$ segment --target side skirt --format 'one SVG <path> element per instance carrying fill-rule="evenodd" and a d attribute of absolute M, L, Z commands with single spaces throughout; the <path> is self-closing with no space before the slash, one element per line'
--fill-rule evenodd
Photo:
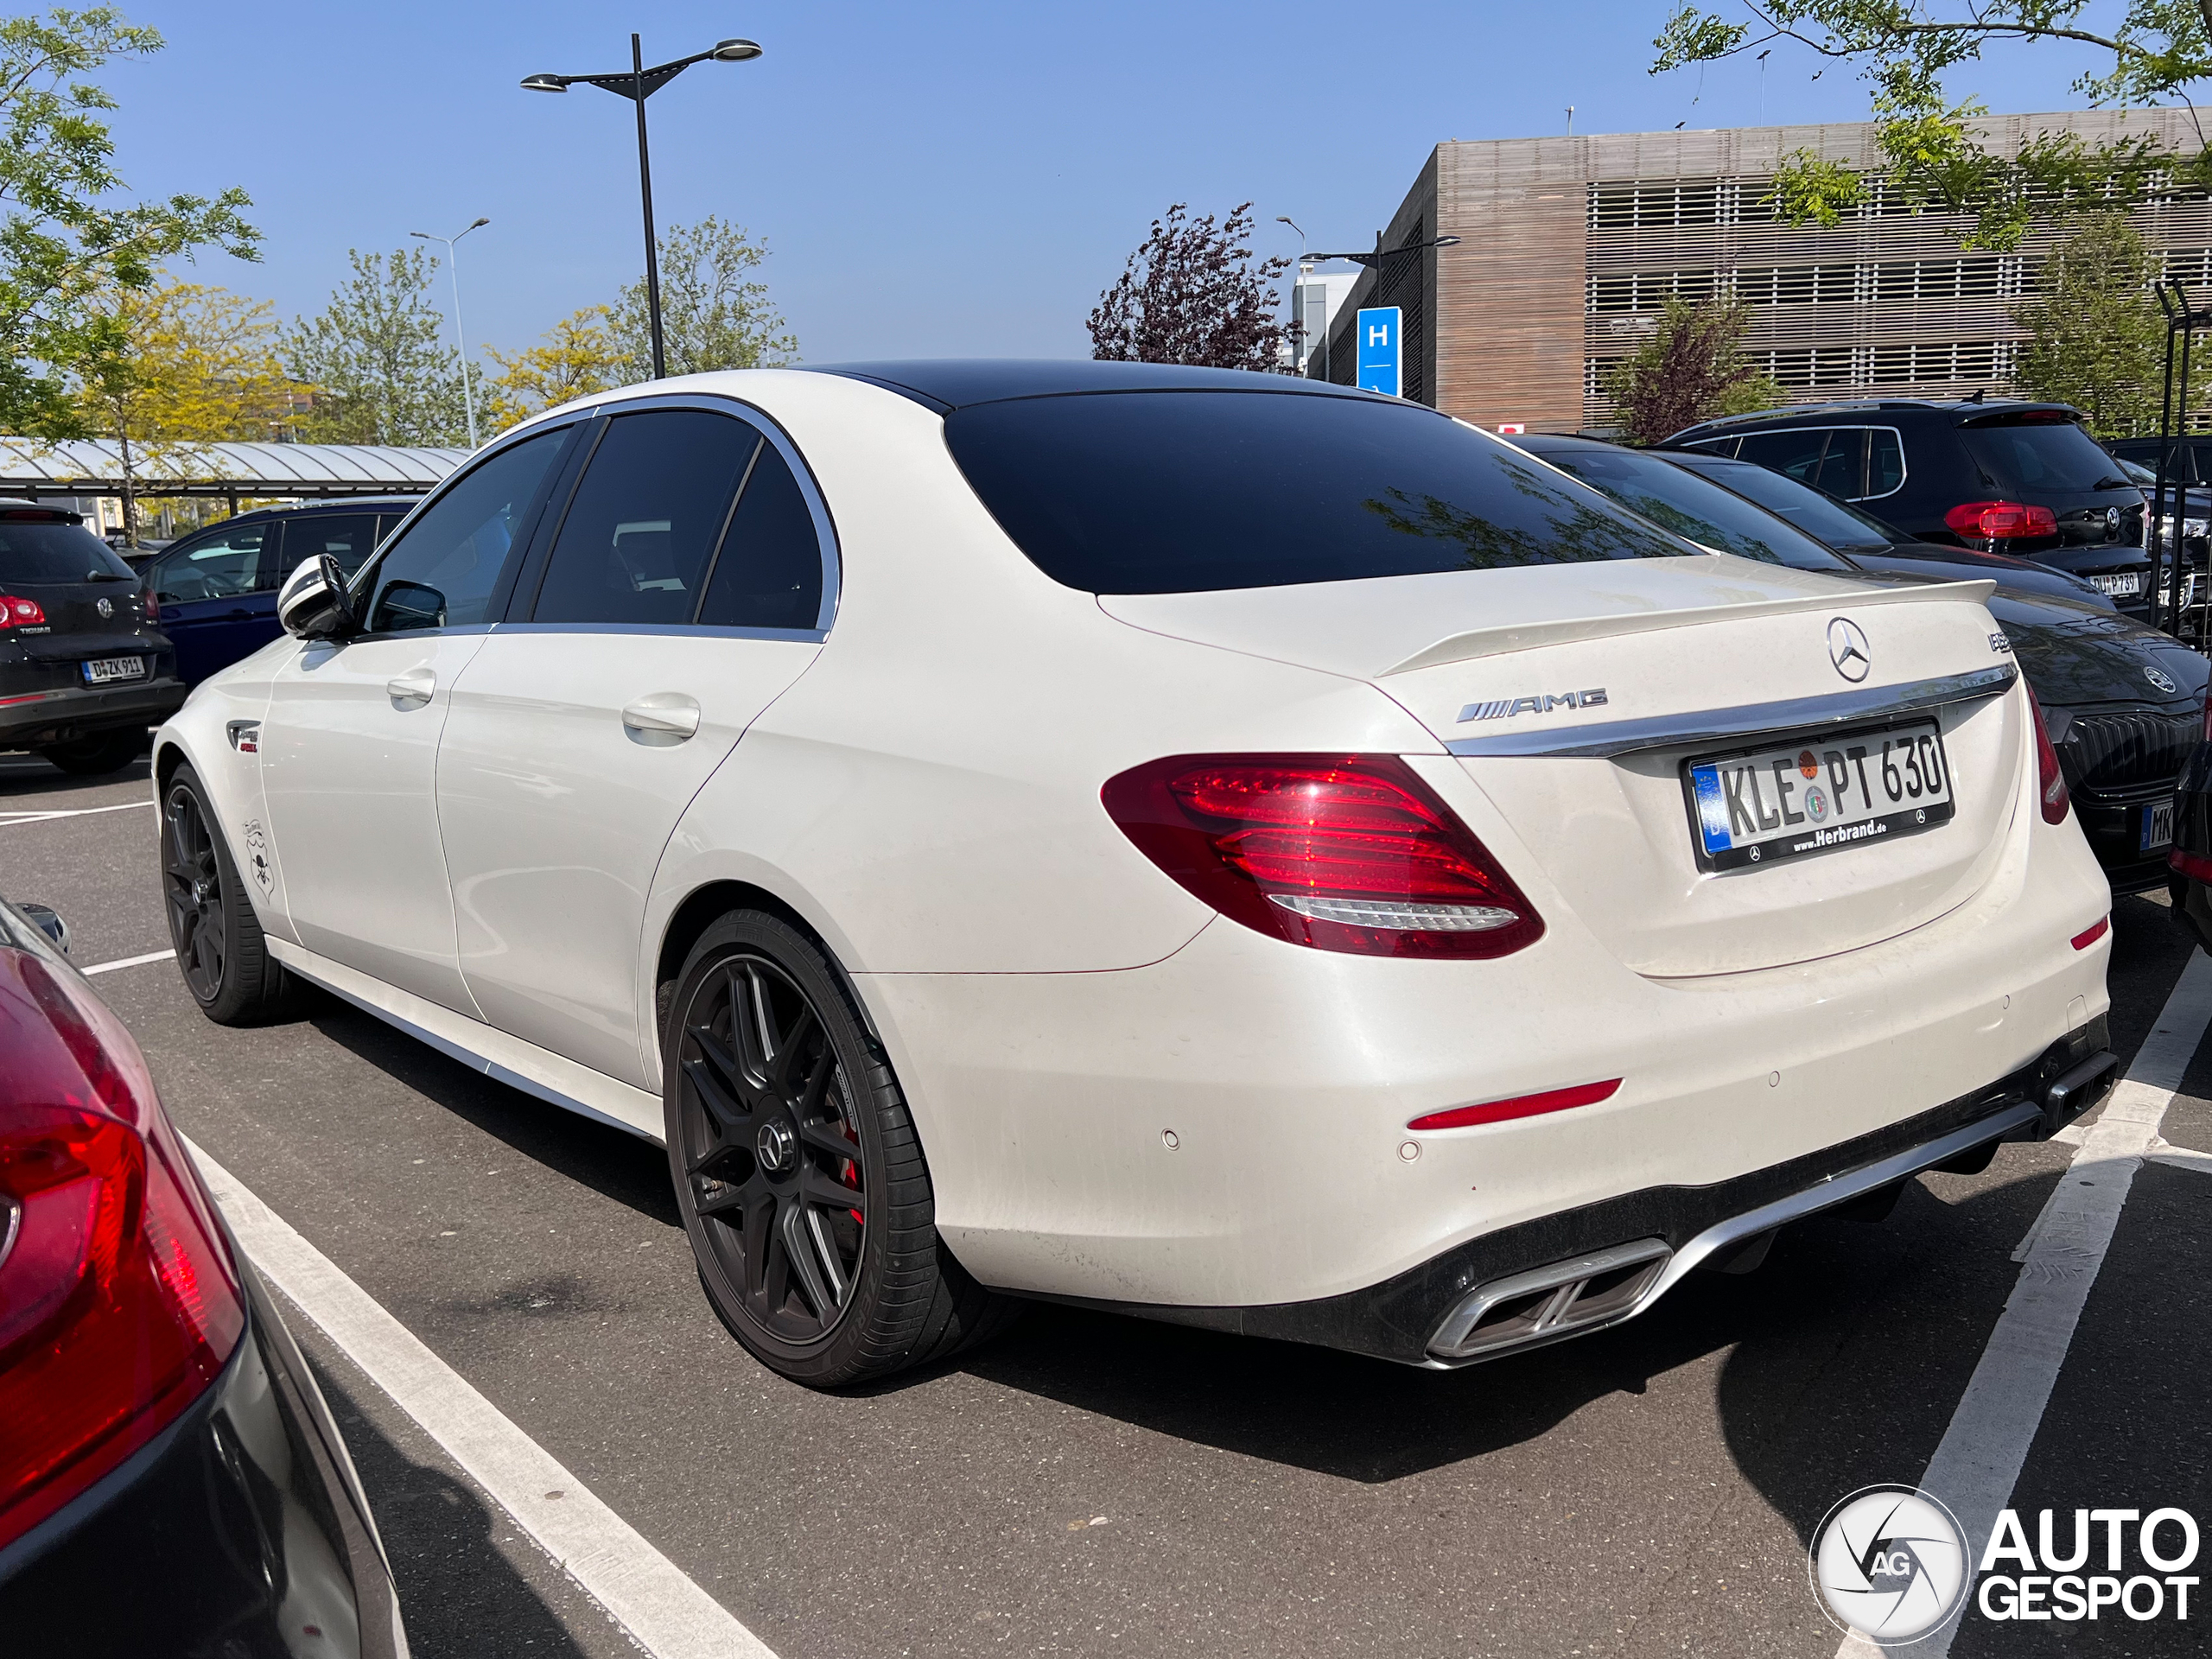
<path fill-rule="evenodd" d="M 269 935 L 267 950 L 289 969 L 474 1070 L 556 1105 L 618 1128 L 658 1145 L 664 1144 L 663 1102 L 655 1096 L 424 999 L 396 988 L 296 944 Z"/>

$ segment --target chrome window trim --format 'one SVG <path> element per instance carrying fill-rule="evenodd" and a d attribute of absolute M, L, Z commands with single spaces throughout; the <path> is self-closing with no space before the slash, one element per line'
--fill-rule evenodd
<path fill-rule="evenodd" d="M 1726 709 L 1452 740 L 1445 744 L 1449 753 L 1464 758 L 1611 758 L 1647 750 L 1698 747 L 1751 738 L 1812 732 L 1822 728 L 1853 724 L 2003 696 L 2019 677 L 2010 664 L 1896 686 L 1866 689 Z"/>
<path fill-rule="evenodd" d="M 824 638 L 833 626 L 842 592 L 842 551 L 833 518 L 809 463 L 775 418 L 756 405 L 730 393 L 702 390 L 673 393 L 652 393 L 628 397 L 617 392 L 569 410 L 570 417 L 599 418 L 660 410 L 687 410 L 725 415 L 749 424 L 778 450 L 797 481 L 815 526 L 823 569 L 823 592 L 814 629 L 804 632 Z M 759 632 L 777 638 L 792 638 L 801 631 L 760 631 L 708 629 L 683 626 L 682 631 L 747 633 Z M 606 627 L 613 632 L 639 632 L 621 625 L 577 625 Z"/>
<path fill-rule="evenodd" d="M 1816 425 L 1779 423 L 1765 427 L 1747 429 L 1733 435 L 1743 438 L 1770 433 L 1849 430 L 1853 431 L 1887 431 L 1897 440 L 1901 471 L 1897 485 L 1891 490 L 1864 496 L 1842 498 L 1851 503 L 1885 499 L 1903 491 L 1910 476 L 1910 463 L 1901 429 L 1884 423 L 1840 423 Z M 1819 488 L 1807 480 L 1797 480 L 1809 488 Z M 1736 459 L 1742 459 L 1739 442 Z"/>

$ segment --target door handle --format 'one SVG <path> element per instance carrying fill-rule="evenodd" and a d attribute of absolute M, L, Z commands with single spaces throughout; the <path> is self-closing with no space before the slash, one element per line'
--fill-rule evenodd
<path fill-rule="evenodd" d="M 423 706 L 432 698 L 435 686 L 435 673 L 429 664 L 423 664 L 410 669 L 387 681 L 387 692 L 395 703 L 410 708 Z"/>
<path fill-rule="evenodd" d="M 639 698 L 623 708 L 620 717 L 626 731 L 647 744 L 664 745 L 683 741 L 697 733 L 702 717 L 699 702 L 684 693 L 663 692 Z"/>

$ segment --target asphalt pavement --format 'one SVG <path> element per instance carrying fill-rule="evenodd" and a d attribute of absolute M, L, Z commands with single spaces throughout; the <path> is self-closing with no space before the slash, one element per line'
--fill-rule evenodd
<path fill-rule="evenodd" d="M 1438 1375 L 1299 1347 L 1039 1306 L 986 1349 L 866 1391 L 819 1395 L 778 1381 L 726 1336 L 700 1294 L 658 1148 L 495 1084 L 334 1000 L 294 1024 L 229 1032 L 201 1017 L 171 963 L 155 961 L 92 979 L 143 1045 L 171 1115 L 188 1135 L 698 1586 L 783 1659 L 888 1655 L 1822 1655 L 1840 1642 L 1808 1588 L 1806 1541 L 1832 1503 L 1861 1485 L 1915 1481 L 1942 1440 L 2023 1270 L 2015 1255 L 2073 1156 L 2071 1144 L 2006 1147 L 1982 1175 L 1925 1177 L 1883 1224 L 1815 1220 L 1787 1232 L 1754 1274 L 1694 1274 L 1652 1312 L 1621 1329 L 1472 1370 Z M 2143 1164 L 2049 1399 L 2012 1499 L 2018 1509 L 2180 1506 L 2212 1525 L 2206 1421 L 2212 1417 L 2212 1173 L 2156 1160 Z M 635 1654 L 626 1631 L 341 1347 L 303 1316 L 292 1320 L 348 1438 L 391 1553 L 417 1657 Z M 0 756 L 0 893 L 53 904 L 72 924 L 80 967 L 124 961 L 166 947 L 145 765 L 111 780 L 71 780 L 32 757 Z M 2158 897 L 2115 903 L 2112 1033 L 2125 1061 L 2151 1030 L 2194 948 Z M 1954 1653 L 2196 1654 L 2211 1615 L 2000 1625 L 1968 1616 Z M 2199 1049 L 2164 1118 L 2167 1143 L 2212 1154 L 2212 1051 Z"/>

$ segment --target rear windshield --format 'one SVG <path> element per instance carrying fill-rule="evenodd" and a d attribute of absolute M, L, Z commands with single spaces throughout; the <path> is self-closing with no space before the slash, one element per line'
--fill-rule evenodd
<path fill-rule="evenodd" d="M 1882 521 L 1842 504 L 1815 488 L 1751 462 L 1698 455 L 1684 457 L 1686 465 L 1789 520 L 1805 532 L 1832 547 L 1881 547 L 1906 538 Z"/>
<path fill-rule="evenodd" d="M 129 566 L 97 537 L 79 524 L 51 521 L 0 519 L 0 585 L 73 583 L 115 578 L 137 581 Z"/>
<path fill-rule="evenodd" d="M 2085 493 L 2102 486 L 2126 485 L 2112 457 L 2071 421 L 1962 428 L 1960 434 L 1972 455 L 1999 486 L 2023 495 Z"/>
<path fill-rule="evenodd" d="M 1551 452 L 1537 446 L 1533 452 L 1609 494 L 1630 509 L 1681 535 L 1717 550 L 1801 569 L 1847 574 L 1853 569 L 1820 543 L 1764 508 L 1673 461 L 1627 450 L 1571 448 Z"/>
<path fill-rule="evenodd" d="M 966 479 L 1018 547 L 1051 578 L 1100 594 L 1195 592 L 1559 563 L 1691 555 L 1696 550 L 1497 442 L 1417 405 L 1300 393 L 1159 391 L 1016 399 L 958 409 L 946 418 L 947 442 Z"/>

